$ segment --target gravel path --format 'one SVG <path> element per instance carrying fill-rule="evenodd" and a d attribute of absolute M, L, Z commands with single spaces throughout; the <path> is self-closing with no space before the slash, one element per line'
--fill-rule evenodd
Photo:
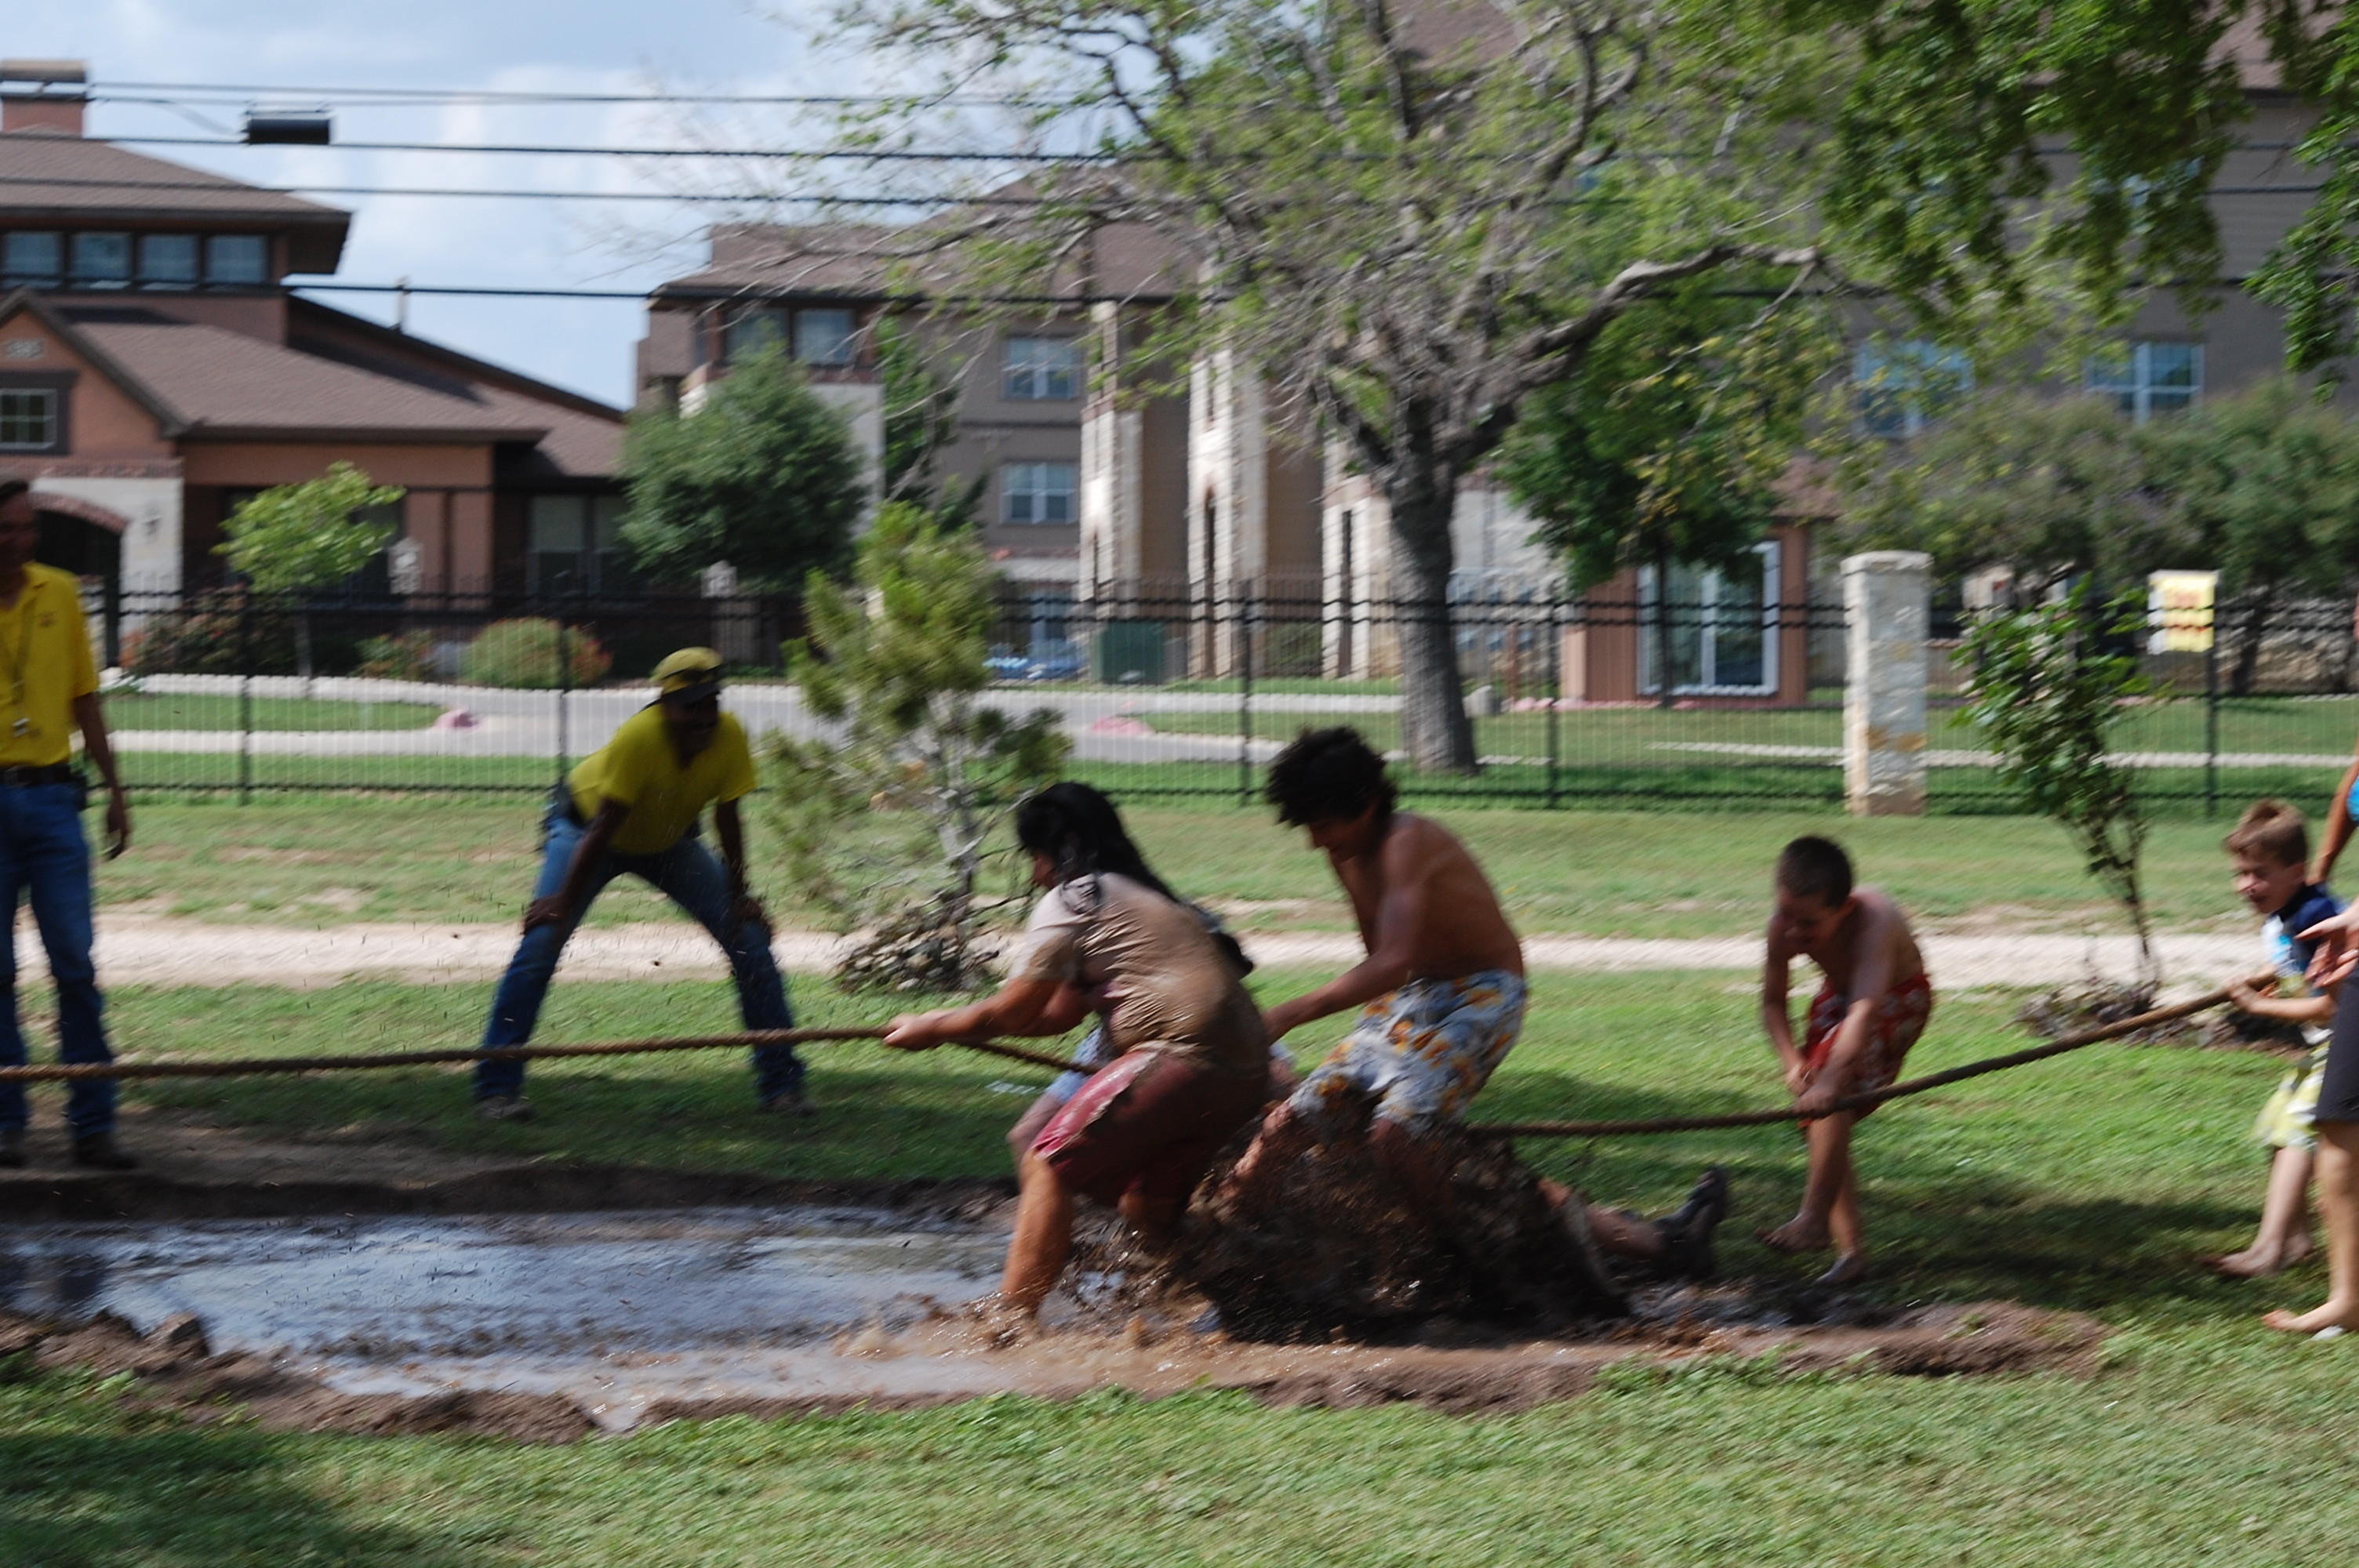
<path fill-rule="evenodd" d="M 497 977 L 512 953 L 516 929 L 509 924 L 375 924 L 306 929 L 102 914 L 96 957 L 107 985 L 220 985 L 242 983 L 317 988 L 352 976 L 429 982 L 474 981 Z M 2126 936 L 2054 935 L 1932 935 L 1924 939 L 1930 968 L 1943 988 L 2054 985 L 2098 973 L 2124 979 L 2135 970 L 2135 946 Z M 1527 960 L 1535 969 L 1597 973 L 1685 970 L 1752 971 L 1760 962 L 1759 938 L 1635 939 L 1538 935 L 1526 938 Z M 567 950 L 563 973 L 580 979 L 706 978 L 725 972 L 719 953 L 703 933 L 688 925 L 649 924 L 589 929 L 577 935 Z M 2167 973 L 2180 985 L 2208 985 L 2256 966 L 2256 940 L 2249 935 L 2167 935 L 2158 940 Z M 1345 934 L 1272 933 L 1244 937 L 1256 960 L 1266 966 L 1344 967 L 1361 957 L 1357 939 Z M 781 964 L 791 971 L 824 972 L 841 939 L 826 932 L 785 931 L 775 945 Z M 37 938 L 27 925 L 17 932 L 18 962 L 27 970 L 44 969 Z"/>

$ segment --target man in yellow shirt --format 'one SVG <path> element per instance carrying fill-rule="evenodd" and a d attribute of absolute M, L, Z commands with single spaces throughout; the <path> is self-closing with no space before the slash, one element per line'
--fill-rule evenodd
<path fill-rule="evenodd" d="M 34 562 L 40 533 L 26 481 L 0 478 L 0 893 L 13 922 L 18 900 L 28 896 L 58 993 L 60 1059 L 69 1065 L 111 1062 L 92 955 L 93 931 L 89 847 L 80 820 L 86 787 L 71 762 L 71 736 L 78 730 L 107 787 L 108 859 L 120 855 L 130 842 L 129 815 L 97 695 L 98 681 L 74 576 Z M 103 1169 L 130 1169 L 137 1163 L 115 1140 L 115 1084 L 111 1078 L 72 1082 L 66 1113 L 76 1162 Z M 0 1065 L 22 1065 L 27 1058 L 16 1008 L 15 943 L 0 941 L 0 979 L 7 992 L 0 1014 Z M 21 1084 L 0 1084 L 0 1166 L 22 1167 L 27 1104 Z"/>
<path fill-rule="evenodd" d="M 790 1029 L 792 1018 L 762 906 L 747 891 L 740 800 L 757 782 L 742 724 L 719 708 L 722 659 L 711 649 L 689 648 L 668 655 L 654 670 L 658 698 L 625 721 L 606 745 L 580 763 L 553 795 L 545 822 L 544 862 L 519 946 L 495 994 L 483 1044 L 487 1048 L 527 1043 L 565 943 L 604 885 L 624 872 L 635 873 L 668 895 L 713 935 L 730 958 L 746 1030 Z M 479 1114 L 491 1120 L 528 1121 L 534 1111 L 521 1093 L 526 1066 L 513 1059 L 481 1061 L 474 1084 Z M 804 1066 L 790 1045 L 756 1048 L 757 1091 L 765 1108 L 789 1114 L 810 1114 L 801 1092 Z M 698 836 L 698 817 L 710 804 L 722 855 L 717 859 Z"/>

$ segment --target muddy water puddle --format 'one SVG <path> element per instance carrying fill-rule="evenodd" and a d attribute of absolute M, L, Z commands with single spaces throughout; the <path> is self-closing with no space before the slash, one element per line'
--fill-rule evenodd
<path fill-rule="evenodd" d="M 463 1387 L 568 1394 L 601 1421 L 625 1425 L 649 1402 L 664 1399 L 898 1391 L 891 1366 L 838 1350 L 843 1336 L 894 1335 L 985 1292 L 995 1281 L 1006 1237 L 991 1227 L 921 1221 L 889 1210 L 842 1207 L 532 1215 L 315 1218 L 41 1226 L 0 1229 L 0 1310 L 68 1321 L 112 1312 L 143 1331 L 177 1314 L 195 1314 L 215 1350 L 263 1354 L 349 1392 L 422 1392 Z"/>

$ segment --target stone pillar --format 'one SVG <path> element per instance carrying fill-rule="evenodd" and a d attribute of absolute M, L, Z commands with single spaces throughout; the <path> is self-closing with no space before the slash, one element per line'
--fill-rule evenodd
<path fill-rule="evenodd" d="M 1864 816 L 1922 816 L 1926 798 L 1926 644 L 1930 617 L 1930 556 L 1919 552 L 1886 551 L 1851 556 L 1842 562 L 1847 628 L 1844 741 L 1846 795 L 1850 813 Z"/>

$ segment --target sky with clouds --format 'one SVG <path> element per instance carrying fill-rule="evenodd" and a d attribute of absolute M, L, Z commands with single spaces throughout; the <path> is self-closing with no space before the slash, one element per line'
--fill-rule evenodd
<path fill-rule="evenodd" d="M 7 0 L 0 7 L 0 57 L 86 59 L 93 81 L 90 135 L 207 137 L 236 130 L 241 103 L 167 105 L 111 99 L 157 96 L 136 83 L 272 88 L 264 103 L 306 105 L 305 89 L 382 88 L 639 93 L 653 91 L 787 95 L 846 91 L 859 65 L 814 54 L 810 42 L 826 0 Z M 701 230 L 716 211 L 677 202 L 462 199 L 340 194 L 314 197 L 355 213 L 339 278 L 354 282 L 639 289 L 702 262 Z M 512 156 L 304 147 L 165 146 L 127 143 L 133 149 L 261 183 L 669 193 L 713 187 L 679 162 L 561 155 Z M 766 145 L 810 144 L 818 132 L 778 110 L 692 110 L 642 104 L 530 106 L 438 103 L 406 107 L 336 105 L 339 141 L 621 146 L 715 145 L 759 135 Z M 411 297 L 410 330 L 612 403 L 628 404 L 643 309 L 632 301 Z M 390 320 L 388 296 L 323 296 L 340 308 Z"/>

